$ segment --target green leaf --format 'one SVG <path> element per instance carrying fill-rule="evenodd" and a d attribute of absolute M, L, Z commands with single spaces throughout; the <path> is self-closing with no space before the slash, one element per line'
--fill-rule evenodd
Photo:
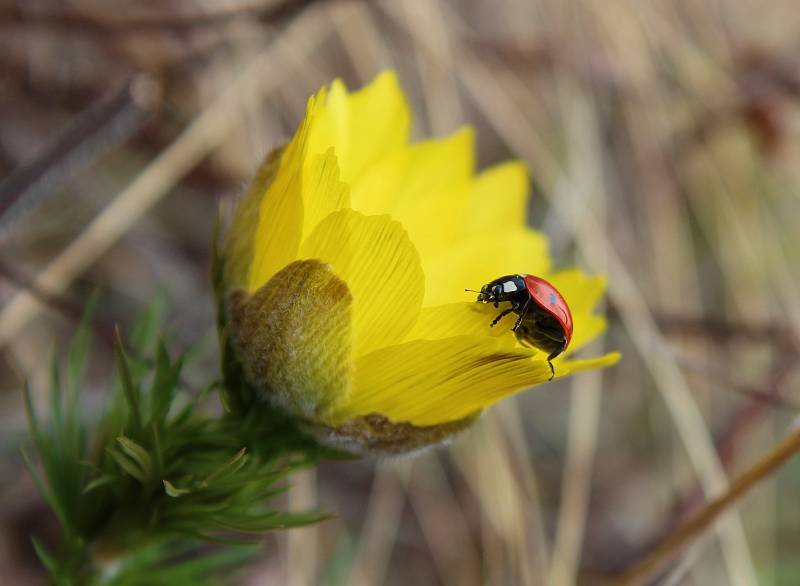
<path fill-rule="evenodd" d="M 35 552 L 39 560 L 52 575 L 56 575 L 58 572 L 58 565 L 56 561 L 43 545 L 35 538 L 30 538 Z"/>
<path fill-rule="evenodd" d="M 28 381 L 25 381 L 23 387 L 25 409 L 31 434 L 39 452 L 42 452 L 44 447 L 44 442 L 36 410 L 34 406 L 30 387 Z"/>
<path fill-rule="evenodd" d="M 82 492 L 84 495 L 100 487 L 105 486 L 112 483 L 116 479 L 110 475 L 103 475 L 89 482 L 84 488 Z"/>
<path fill-rule="evenodd" d="M 210 394 L 215 390 L 219 389 L 221 385 L 221 381 L 214 381 L 210 383 L 199 392 L 197 396 L 184 406 L 176 416 L 174 421 L 177 426 L 181 426 L 187 422 L 195 411 L 198 405 L 201 405 Z"/>
<path fill-rule="evenodd" d="M 166 494 L 172 497 L 179 497 L 183 495 L 191 492 L 191 490 L 186 488 L 180 489 L 175 487 L 173 484 L 166 480 L 163 480 L 163 482 Z"/>
<path fill-rule="evenodd" d="M 150 393 L 151 397 L 151 405 L 150 420 L 151 424 L 163 425 L 173 401 L 183 365 L 183 361 L 181 357 L 172 365 L 163 340 L 159 340 L 157 351 L 155 373 Z"/>
<path fill-rule="evenodd" d="M 132 378 L 128 360 L 125 354 L 122 339 L 118 328 L 115 328 L 115 336 L 114 347 L 117 358 L 117 364 L 119 372 L 120 381 L 129 407 L 131 416 L 130 418 L 131 426 L 135 435 L 140 435 L 142 428 L 142 421 L 139 392 L 135 386 Z"/>
<path fill-rule="evenodd" d="M 49 404 L 53 422 L 57 429 L 61 427 L 63 421 L 61 376 L 56 353 L 54 351 L 50 362 L 50 387 Z"/>
<path fill-rule="evenodd" d="M 165 465 L 161 442 L 159 435 L 158 427 L 152 423 L 150 428 L 151 434 L 152 449 L 153 471 L 152 475 L 154 480 L 155 479 L 161 478 L 164 474 Z"/>
<path fill-rule="evenodd" d="M 126 561 L 112 579 L 104 582 L 104 586 L 220 586 L 228 583 L 237 576 L 234 570 L 241 567 L 259 554 L 258 547 L 238 545 L 210 551 L 208 547 L 201 549 L 195 545 L 191 547 L 185 543 L 170 542 L 145 549 Z"/>
<path fill-rule="evenodd" d="M 129 475 L 139 481 L 142 485 L 146 485 L 149 483 L 149 479 L 141 468 L 133 461 L 132 461 L 123 454 L 112 448 L 106 448 L 107 453 L 109 453 L 117 464 Z"/>
<path fill-rule="evenodd" d="M 23 459 L 33 480 L 39 491 L 50 506 L 63 526 L 68 527 L 69 519 L 61 501 L 57 497 L 51 486 L 37 471 L 27 452 L 23 448 L 22 453 Z"/>
<path fill-rule="evenodd" d="M 210 484 L 215 479 L 223 475 L 236 473 L 247 461 L 247 448 L 242 448 L 236 455 L 211 474 L 205 479 L 205 484 Z"/>
<path fill-rule="evenodd" d="M 80 323 L 70 345 L 67 362 L 67 386 L 69 399 L 68 404 L 69 408 L 75 410 L 78 399 L 80 387 L 87 360 L 86 360 L 90 343 L 91 321 L 94 316 L 99 295 L 94 292 L 85 306 Z"/>
<path fill-rule="evenodd" d="M 167 297 L 163 289 L 145 308 L 143 312 L 136 318 L 133 324 L 130 339 L 132 346 L 136 353 L 142 356 L 150 355 L 152 352 L 152 347 L 158 338 L 159 334 L 162 330 L 162 326 L 165 321 L 165 317 L 167 308 Z"/>
<path fill-rule="evenodd" d="M 324 452 L 287 417 L 272 411 L 245 391 L 244 407 L 220 416 L 218 408 L 206 409 L 221 383 L 212 381 L 196 396 L 178 391 L 185 354 L 172 360 L 160 330 L 164 309 L 150 306 L 136 325 L 129 355 L 117 330 L 114 343 L 118 371 L 113 393 L 98 424 L 88 428 L 81 418 L 80 389 L 86 356 L 90 352 L 89 331 L 92 301 L 68 350 L 68 362 L 62 372 L 54 359 L 48 410 L 36 412 L 30 390 L 26 388 L 25 401 L 31 435 L 40 459 L 34 464 L 23 454 L 38 487 L 61 522 L 62 540 L 58 555 L 41 555 L 51 574 L 51 583 L 68 585 L 139 586 L 218 584 L 210 575 L 218 566 L 204 565 L 209 556 L 188 560 L 184 558 L 197 553 L 185 545 L 197 537 L 209 542 L 238 542 L 252 540 L 269 530 L 313 522 L 322 518 L 320 514 L 290 515 L 270 507 L 270 500 L 285 491 L 284 478 L 297 468 L 316 462 Z M 99 569 L 90 562 L 105 545 L 114 560 L 114 575 L 97 576 Z M 169 539 L 171 547 L 152 547 Z M 175 542 L 184 553 L 176 555 Z"/>
<path fill-rule="evenodd" d="M 147 450 L 135 442 L 123 436 L 116 439 L 123 451 L 136 465 L 141 472 L 144 479 L 142 482 L 145 484 L 149 484 L 153 477 L 153 465 L 151 457 Z"/>

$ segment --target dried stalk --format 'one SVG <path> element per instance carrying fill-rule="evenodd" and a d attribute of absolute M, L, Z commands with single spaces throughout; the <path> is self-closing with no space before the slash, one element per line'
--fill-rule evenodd
<path fill-rule="evenodd" d="M 734 480 L 723 494 L 710 502 L 669 535 L 644 558 L 626 571 L 622 576 L 611 582 L 611 586 L 633 586 L 647 584 L 660 574 L 672 560 L 681 554 L 686 547 L 695 542 L 709 530 L 715 522 L 734 509 L 754 486 L 774 473 L 800 450 L 800 429 L 796 429 L 752 467 Z"/>

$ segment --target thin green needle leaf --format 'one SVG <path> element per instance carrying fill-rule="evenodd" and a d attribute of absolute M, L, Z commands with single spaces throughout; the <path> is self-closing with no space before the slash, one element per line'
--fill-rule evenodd
<path fill-rule="evenodd" d="M 31 434 L 38 449 L 41 453 L 43 450 L 43 440 L 36 410 L 34 406 L 29 383 L 25 380 L 23 387 L 25 408 Z"/>
<path fill-rule="evenodd" d="M 240 469 L 247 461 L 247 448 L 242 448 L 237 454 L 222 466 L 207 477 L 205 481 L 206 485 L 210 483 L 215 479 L 226 473 L 234 473 Z"/>
<path fill-rule="evenodd" d="M 91 322 L 94 316 L 98 298 L 98 293 L 93 293 L 86 305 L 82 316 L 81 321 L 70 345 L 67 364 L 68 403 L 71 409 L 76 405 L 79 393 L 79 389 L 85 367 L 91 336 Z"/>
<path fill-rule="evenodd" d="M 56 575 L 58 566 L 56 561 L 43 545 L 36 538 L 30 538 L 35 552 L 39 560 L 52 575 Z"/>
<path fill-rule="evenodd" d="M 56 353 L 54 351 L 51 358 L 50 371 L 50 390 L 49 405 L 54 426 L 58 429 L 61 428 L 63 421 L 61 376 Z"/>
<path fill-rule="evenodd" d="M 163 480 L 163 484 L 165 489 L 166 494 L 172 497 L 179 497 L 183 495 L 191 492 L 191 490 L 187 488 L 176 488 L 173 484 L 166 480 Z"/>
<path fill-rule="evenodd" d="M 164 456 L 157 426 L 151 423 L 152 458 L 153 462 L 153 478 L 158 479 L 163 477 L 165 468 Z"/>
<path fill-rule="evenodd" d="M 107 448 L 106 450 L 113 458 L 116 463 L 129 475 L 137 480 L 143 485 L 147 485 L 149 480 L 145 473 L 136 462 L 130 460 L 127 456 L 112 448 Z"/>
<path fill-rule="evenodd" d="M 39 491 L 58 517 L 63 527 L 69 528 L 69 518 L 62 502 L 57 497 L 51 485 L 40 475 L 24 448 L 21 452 L 25 463 L 33 480 Z"/>
<path fill-rule="evenodd" d="M 114 477 L 109 475 L 104 475 L 93 480 L 88 483 L 83 490 L 81 494 L 86 494 L 100 487 L 105 486 L 110 484 L 114 481 Z"/>
<path fill-rule="evenodd" d="M 183 364 L 183 359 L 179 357 L 173 365 L 171 362 L 164 341 L 160 340 L 157 348 L 156 367 L 150 394 L 151 398 L 150 423 L 162 426 L 168 414 L 174 398 Z"/>
<path fill-rule="evenodd" d="M 120 378 L 131 415 L 131 421 L 135 435 L 139 436 L 142 428 L 142 422 L 139 393 L 134 385 L 129 366 L 128 360 L 125 354 L 122 339 L 118 328 L 115 328 L 115 340 L 114 347 L 117 358 Z"/>
<path fill-rule="evenodd" d="M 131 460 L 133 460 L 142 472 L 147 484 L 153 479 L 153 463 L 150 455 L 147 450 L 135 442 L 125 437 L 120 437 L 116 439 L 123 451 Z"/>

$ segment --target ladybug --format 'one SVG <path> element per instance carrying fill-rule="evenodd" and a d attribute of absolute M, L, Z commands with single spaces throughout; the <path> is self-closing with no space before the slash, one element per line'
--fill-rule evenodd
<path fill-rule="evenodd" d="M 569 344 L 573 333 L 573 323 L 570 310 L 565 300 L 555 287 L 544 279 L 532 275 L 516 274 L 498 278 L 484 285 L 478 294 L 477 302 L 493 303 L 496 308 L 502 302 L 511 302 L 511 307 L 503 310 L 491 323 L 492 328 L 506 315 L 512 312 L 516 313 L 518 317 L 512 329 L 520 342 L 524 345 L 533 347 L 548 353 L 547 361 L 551 371 L 550 381 L 554 376 L 554 369 L 551 361 L 565 350 Z"/>

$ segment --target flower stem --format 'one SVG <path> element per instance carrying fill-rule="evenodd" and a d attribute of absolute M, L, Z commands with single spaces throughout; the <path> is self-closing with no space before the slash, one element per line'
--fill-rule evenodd
<path fill-rule="evenodd" d="M 800 429 L 796 429 L 785 438 L 753 466 L 732 482 L 727 491 L 710 502 L 669 535 L 645 557 L 627 570 L 619 577 L 611 582 L 612 586 L 631 586 L 647 584 L 652 580 L 677 556 L 690 544 L 695 541 L 725 513 L 735 507 L 750 490 L 760 481 L 770 476 L 800 450 Z"/>

